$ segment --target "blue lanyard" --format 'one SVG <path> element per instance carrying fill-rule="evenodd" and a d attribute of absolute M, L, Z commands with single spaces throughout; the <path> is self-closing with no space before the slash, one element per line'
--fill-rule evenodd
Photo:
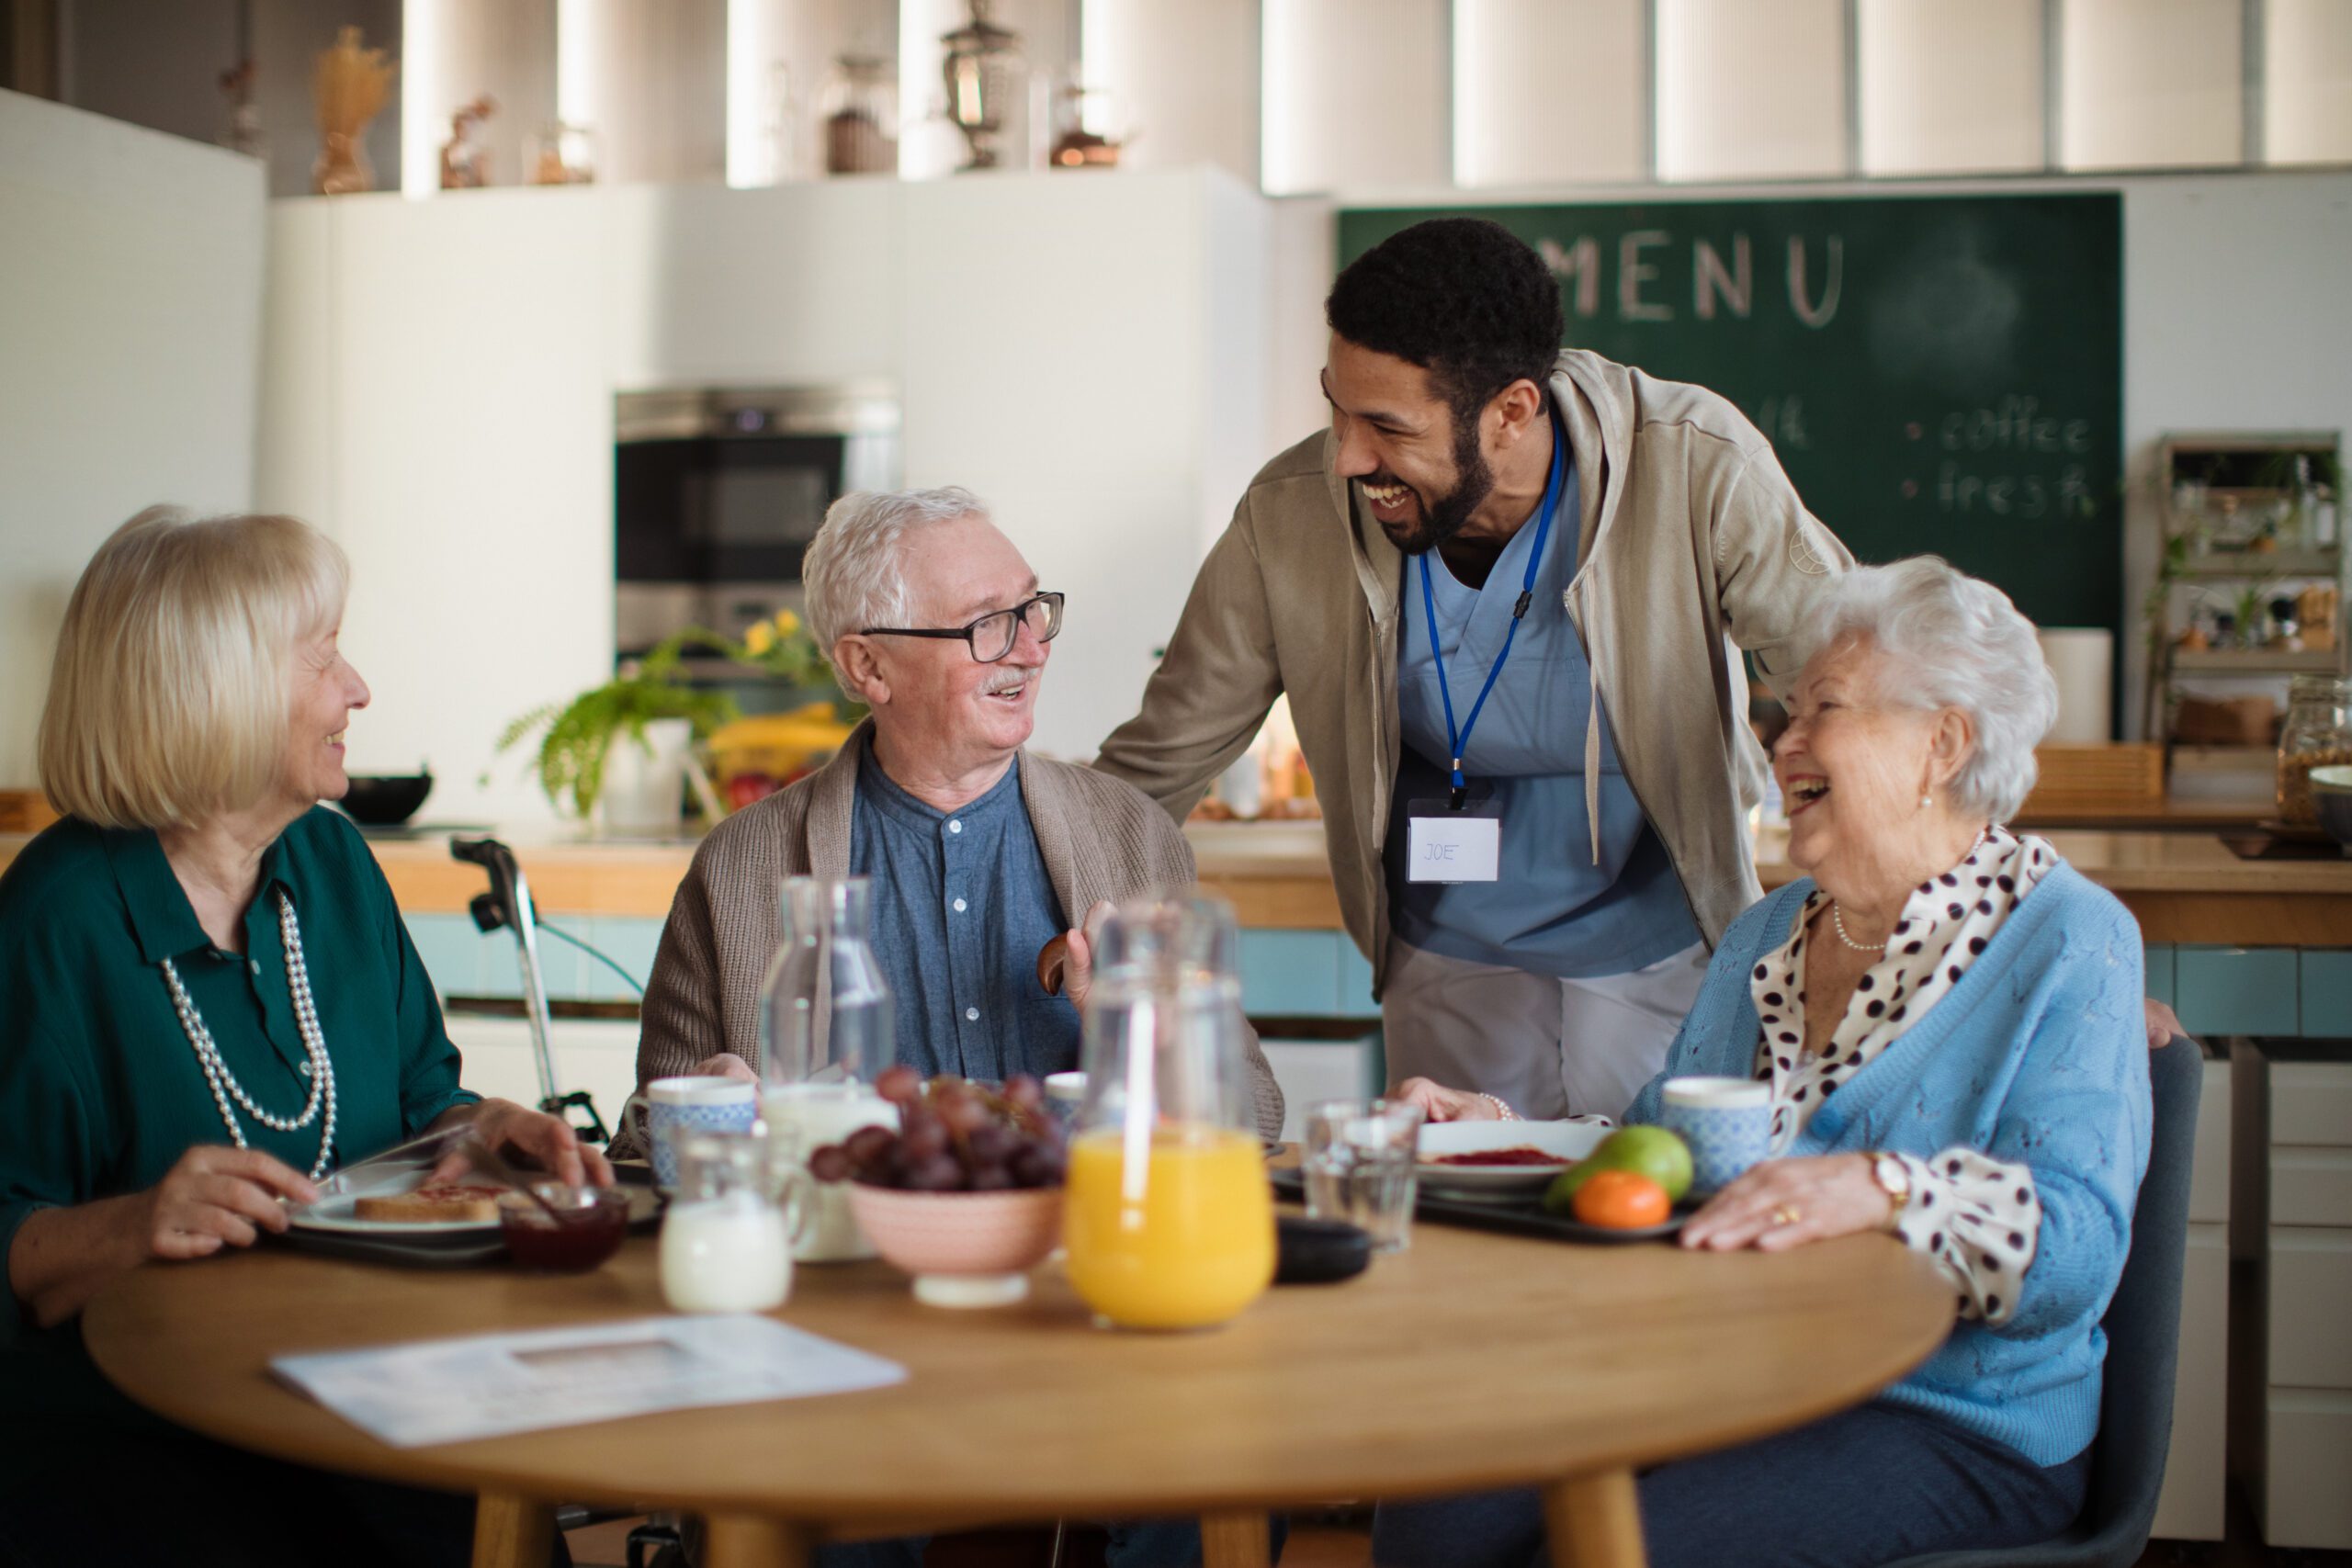
<path fill-rule="evenodd" d="M 1428 554 L 1420 556 L 1419 565 L 1432 658 L 1436 664 L 1448 734 L 1451 766 L 1450 809 L 1462 810 L 1467 795 L 1462 759 L 1483 706 L 1509 657 L 1518 629 L 1532 601 L 1532 592 L 1548 533 L 1562 496 L 1566 450 L 1565 434 L 1556 419 L 1552 420 L 1555 448 L 1535 536 L 1505 640 L 1464 724 L 1456 729 L 1435 611 Z"/>

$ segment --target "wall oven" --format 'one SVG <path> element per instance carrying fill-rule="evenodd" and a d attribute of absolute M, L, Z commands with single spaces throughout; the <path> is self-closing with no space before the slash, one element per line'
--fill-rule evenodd
<path fill-rule="evenodd" d="M 801 561 L 831 502 L 853 490 L 895 488 L 900 481 L 900 414 L 895 389 L 878 382 L 821 387 L 668 389 L 621 393 L 616 400 L 615 467 L 617 658 L 636 656 L 685 626 L 702 626 L 737 637 L 754 621 L 801 604 Z"/>

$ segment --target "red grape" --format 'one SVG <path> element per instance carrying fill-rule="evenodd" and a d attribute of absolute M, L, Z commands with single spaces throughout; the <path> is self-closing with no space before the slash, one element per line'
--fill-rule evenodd
<path fill-rule="evenodd" d="M 960 1190 L 964 1184 L 964 1174 L 960 1166 L 952 1156 L 942 1155 L 914 1167 L 906 1173 L 903 1185 L 910 1190 L 948 1191 Z"/>
<path fill-rule="evenodd" d="M 845 1179 L 852 1174 L 853 1163 L 847 1151 L 840 1145 L 826 1145 L 816 1150 L 809 1158 L 809 1173 L 819 1181 L 834 1182 Z"/>
<path fill-rule="evenodd" d="M 875 1086 L 876 1093 L 885 1100 L 903 1108 L 914 1104 L 921 1097 L 924 1087 L 921 1077 L 911 1066 L 898 1065 L 885 1070 L 877 1077 Z"/>

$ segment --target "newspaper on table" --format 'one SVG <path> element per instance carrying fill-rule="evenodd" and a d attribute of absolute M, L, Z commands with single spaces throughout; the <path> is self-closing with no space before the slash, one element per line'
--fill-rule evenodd
<path fill-rule="evenodd" d="M 648 1318 L 557 1329 L 469 1336 L 365 1349 L 278 1357 L 270 1365 L 278 1377 L 368 1433 L 397 1448 L 431 1445 L 679 1409 L 815 1396 L 894 1385 L 908 1376 L 899 1364 L 754 1314 Z"/>

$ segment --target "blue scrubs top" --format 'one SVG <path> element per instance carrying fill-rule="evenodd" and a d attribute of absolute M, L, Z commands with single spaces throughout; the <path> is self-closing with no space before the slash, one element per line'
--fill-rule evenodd
<path fill-rule="evenodd" d="M 1701 933 L 1667 853 L 1624 779 L 1604 712 L 1599 822 L 1587 816 L 1583 744 L 1593 692 L 1589 660 L 1562 599 L 1576 572 L 1579 479 L 1571 457 L 1527 614 L 1462 759 L 1471 800 L 1492 799 L 1501 809 L 1500 879 L 1493 883 L 1436 884 L 1407 881 L 1403 863 L 1412 802 L 1446 799 L 1450 786 L 1448 739 L 1436 658 L 1442 653 L 1458 716 L 1465 716 L 1507 635 L 1537 534 L 1532 519 L 1515 534 L 1479 590 L 1458 581 L 1434 550 L 1428 556 L 1440 642 L 1433 651 L 1416 560 L 1405 566 L 1398 678 L 1403 745 L 1385 856 L 1394 929 L 1408 944 L 1447 956 L 1576 979 L 1624 974 L 1667 958 L 1701 941 Z"/>

